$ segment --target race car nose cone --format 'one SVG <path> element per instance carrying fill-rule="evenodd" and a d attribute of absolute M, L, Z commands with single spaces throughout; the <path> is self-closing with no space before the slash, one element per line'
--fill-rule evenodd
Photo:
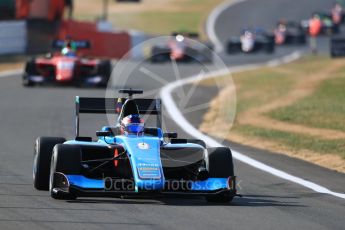
<path fill-rule="evenodd" d="M 203 167 L 199 167 L 197 176 L 197 180 L 207 180 L 209 177 L 209 173 L 207 169 Z"/>

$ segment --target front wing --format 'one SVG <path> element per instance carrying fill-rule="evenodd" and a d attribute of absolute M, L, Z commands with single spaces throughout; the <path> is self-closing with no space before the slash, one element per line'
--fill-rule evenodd
<path fill-rule="evenodd" d="M 54 186 L 53 192 L 58 193 L 72 194 L 78 197 L 119 197 L 123 196 L 164 195 L 179 195 L 202 196 L 225 194 L 229 196 L 236 196 L 236 178 L 235 176 L 227 178 L 209 178 L 203 181 L 166 181 L 165 185 L 163 189 L 152 189 L 138 188 L 133 181 L 133 187 L 127 182 L 130 180 L 116 179 L 115 178 L 110 187 L 108 178 L 102 179 L 91 179 L 81 175 L 65 175 L 61 173 L 55 173 L 54 177 L 56 182 Z M 116 182 L 116 181 L 126 183 L 128 189 L 124 189 L 121 186 L 117 187 L 113 186 Z"/>

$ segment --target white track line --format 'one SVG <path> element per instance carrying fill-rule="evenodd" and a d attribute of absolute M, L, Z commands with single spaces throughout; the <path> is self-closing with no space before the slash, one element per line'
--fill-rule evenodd
<path fill-rule="evenodd" d="M 215 46 L 215 48 L 216 52 L 220 52 L 223 51 L 223 45 L 219 39 L 215 31 L 215 29 L 216 21 L 222 12 L 230 7 L 242 2 L 247 1 L 245 0 L 228 0 L 218 6 L 212 11 L 207 20 L 206 27 L 206 31 L 208 36 L 211 41 Z"/>
<path fill-rule="evenodd" d="M 0 73 L 0 78 L 4 78 L 15 75 L 19 75 L 23 73 L 23 70 L 21 69 L 15 69 L 17 70 L 2 71 Z"/>
<path fill-rule="evenodd" d="M 271 66 L 272 61 L 266 63 L 233 67 L 208 73 L 201 77 L 198 75 L 193 76 L 170 83 L 161 89 L 160 95 L 167 112 L 177 125 L 190 135 L 198 139 L 202 139 L 211 147 L 216 147 L 225 146 L 214 139 L 202 133 L 190 124 L 181 113 L 172 97 L 172 92 L 177 88 L 200 79 L 204 79 L 215 78 L 229 72 L 239 72 L 256 69 L 265 66 Z M 306 187 L 316 192 L 330 195 L 345 199 L 345 194 L 334 192 L 322 186 L 317 184 L 292 175 L 251 158 L 237 151 L 232 151 L 233 157 L 238 160 L 253 167 L 278 177 Z M 297 52 L 296 52 L 279 59 L 274 60 L 275 65 L 280 65 L 297 60 L 301 55 Z"/>

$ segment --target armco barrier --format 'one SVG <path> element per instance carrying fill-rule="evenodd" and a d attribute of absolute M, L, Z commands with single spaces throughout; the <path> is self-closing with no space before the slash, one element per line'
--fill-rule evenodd
<path fill-rule="evenodd" d="M 70 36 L 75 40 L 89 40 L 91 43 L 91 49 L 79 51 L 86 55 L 98 57 L 117 58 L 121 58 L 130 50 L 131 46 L 131 40 L 130 35 L 126 32 L 104 32 L 98 31 L 97 26 L 95 23 L 73 21 L 64 21 L 61 26 L 59 34 L 59 39 L 64 39 L 68 36 Z"/>
<path fill-rule="evenodd" d="M 0 55 L 7 54 L 21 54 L 26 52 L 27 40 L 27 33 L 26 22 L 24 21 L 1 21 L 0 24 Z"/>

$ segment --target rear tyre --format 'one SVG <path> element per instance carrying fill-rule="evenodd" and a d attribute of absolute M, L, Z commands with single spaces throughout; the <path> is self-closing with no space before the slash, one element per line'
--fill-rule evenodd
<path fill-rule="evenodd" d="M 53 152 L 51 159 L 50 173 L 49 184 L 49 190 L 52 198 L 65 200 L 74 199 L 77 197 L 73 194 L 67 193 L 63 193 L 58 194 L 52 191 L 56 186 L 56 181 L 54 181 L 54 175 L 57 171 L 66 175 L 79 175 L 81 172 L 81 151 L 79 146 L 58 144 L 54 147 Z"/>
<path fill-rule="evenodd" d="M 209 177 L 212 178 L 227 178 L 233 176 L 234 176 L 234 169 L 233 165 L 232 154 L 230 148 L 224 147 L 219 147 L 217 148 L 208 148 L 208 165 Z M 224 203 L 229 202 L 233 199 L 233 195 L 231 195 L 227 193 L 221 193 L 223 194 L 216 195 L 212 195 L 206 196 L 206 200 L 209 202 L 220 203 Z"/>
<path fill-rule="evenodd" d="M 49 180 L 50 166 L 50 162 L 52 154 L 53 149 L 56 144 L 58 144 L 62 143 L 66 141 L 64 138 L 60 137 L 40 137 L 36 139 L 35 146 L 34 156 L 33 169 L 33 181 L 34 187 L 38 190 L 44 190 L 48 191 L 49 189 Z"/>
<path fill-rule="evenodd" d="M 29 79 L 28 75 L 25 74 L 23 77 L 22 84 L 23 82 L 23 86 L 27 87 L 31 87 L 34 86 L 34 82 L 33 82 Z"/>

